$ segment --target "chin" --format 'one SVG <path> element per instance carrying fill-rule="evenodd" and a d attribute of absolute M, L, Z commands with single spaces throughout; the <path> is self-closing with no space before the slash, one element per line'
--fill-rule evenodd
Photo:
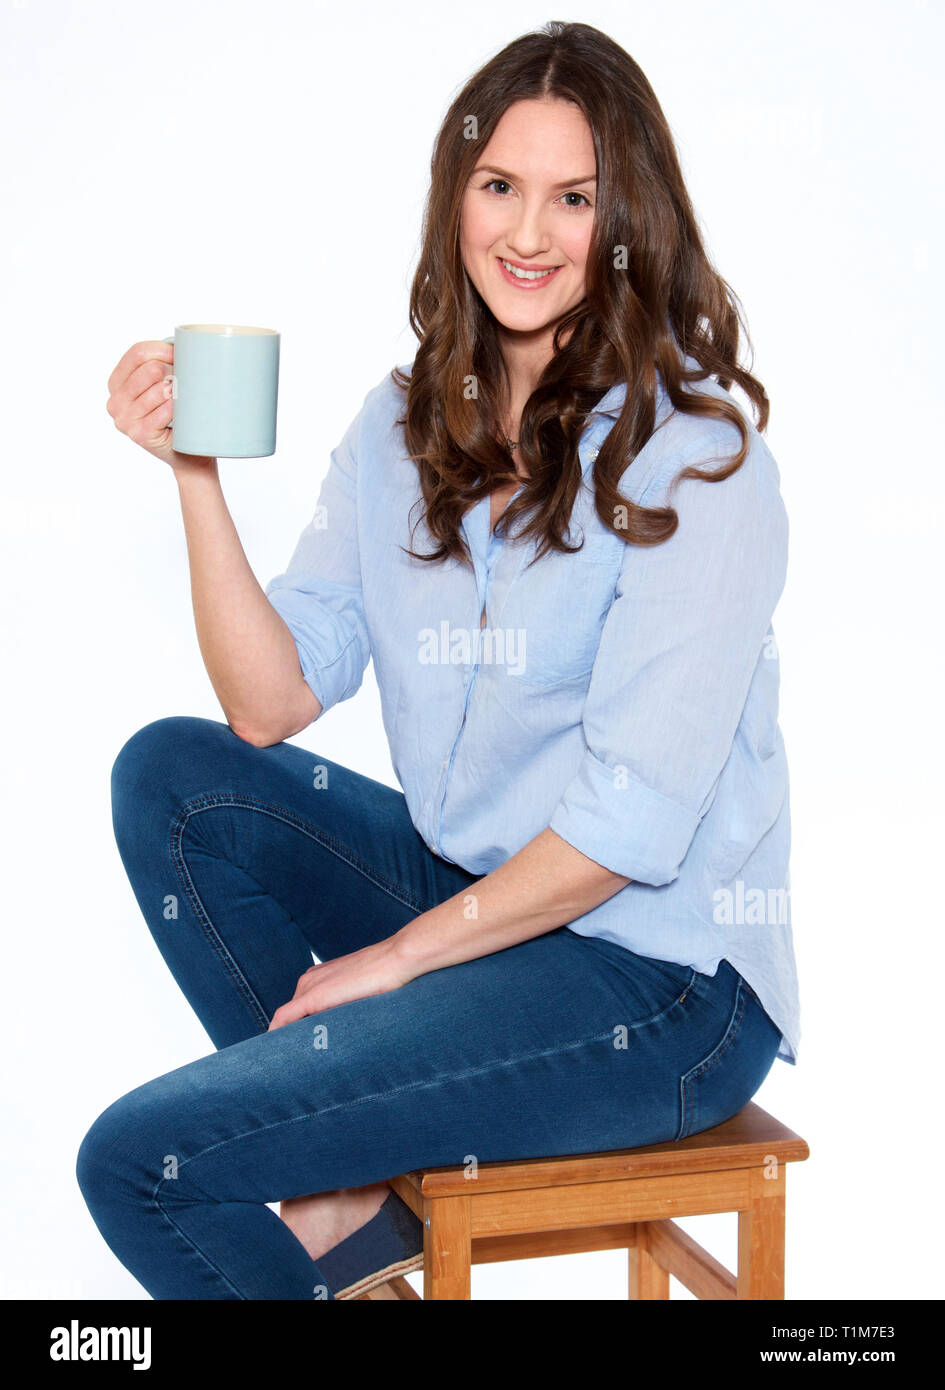
<path fill-rule="evenodd" d="M 562 316 L 556 313 L 539 317 L 535 316 L 527 320 L 523 319 L 518 321 L 503 317 L 492 311 L 497 324 L 508 332 L 527 333 L 536 333 L 552 326 Z"/>

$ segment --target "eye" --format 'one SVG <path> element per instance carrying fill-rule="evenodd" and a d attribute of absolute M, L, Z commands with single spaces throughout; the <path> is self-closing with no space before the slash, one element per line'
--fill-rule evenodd
<path fill-rule="evenodd" d="M 505 180 L 498 178 L 493 178 L 483 185 L 483 190 L 491 190 L 494 185 L 500 185 L 507 190 L 510 186 Z M 590 207 L 589 199 L 584 195 L 574 192 L 570 192 L 560 195 L 564 198 L 580 198 L 585 206 Z M 565 205 L 578 211 L 582 204 L 570 203 Z M 505 195 L 498 193 L 494 196 L 502 197 Z"/>

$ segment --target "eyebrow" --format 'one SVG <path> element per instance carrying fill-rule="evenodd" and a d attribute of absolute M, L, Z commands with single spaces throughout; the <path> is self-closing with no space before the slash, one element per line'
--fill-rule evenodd
<path fill-rule="evenodd" d="M 490 166 L 480 166 L 473 171 L 474 175 L 486 172 L 494 174 L 512 183 L 519 182 L 518 176 L 503 170 Z M 583 178 L 575 178 L 567 180 L 552 186 L 557 189 L 597 182 L 596 176 L 588 176 Z"/>

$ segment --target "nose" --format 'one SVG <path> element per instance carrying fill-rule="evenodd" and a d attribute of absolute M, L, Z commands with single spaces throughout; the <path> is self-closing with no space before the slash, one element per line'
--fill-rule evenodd
<path fill-rule="evenodd" d="M 548 253 L 551 242 L 543 227 L 544 212 L 540 205 L 531 204 L 526 199 L 512 215 L 505 241 L 516 258 L 527 261 L 540 258 Z"/>

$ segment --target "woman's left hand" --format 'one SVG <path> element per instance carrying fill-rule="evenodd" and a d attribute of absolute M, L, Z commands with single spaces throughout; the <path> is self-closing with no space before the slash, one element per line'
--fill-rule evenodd
<path fill-rule="evenodd" d="M 275 1011 L 267 1032 L 307 1016 L 362 998 L 391 991 L 410 981 L 413 977 L 403 960 L 399 957 L 392 937 L 335 959 L 313 965 L 300 977 L 293 998 Z"/>

